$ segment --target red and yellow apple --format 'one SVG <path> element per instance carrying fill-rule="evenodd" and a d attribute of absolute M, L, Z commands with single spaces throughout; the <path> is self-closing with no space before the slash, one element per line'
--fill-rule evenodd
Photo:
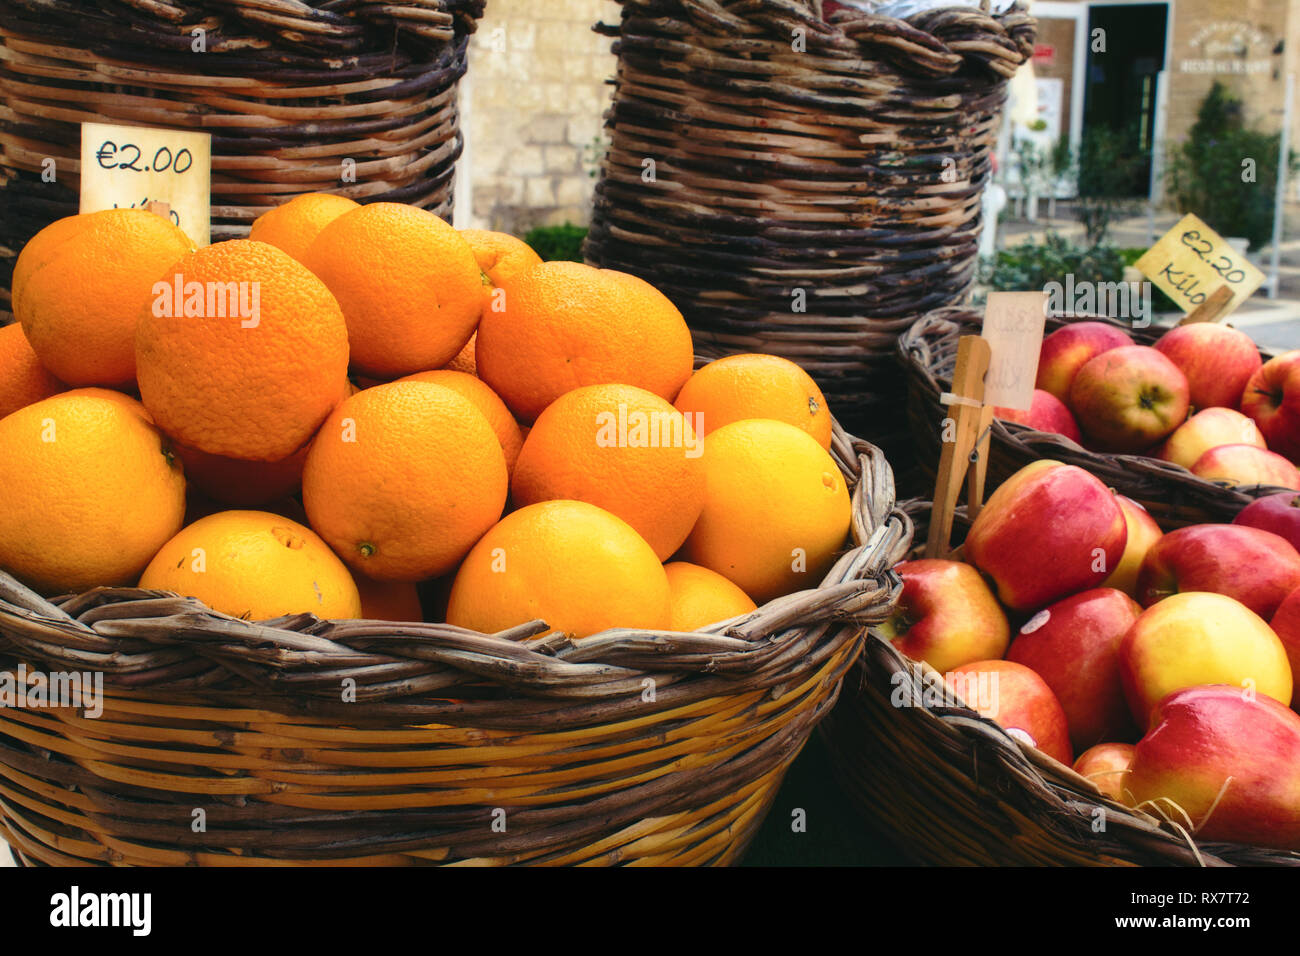
<path fill-rule="evenodd" d="M 1250 444 L 1228 444 L 1211 448 L 1202 455 L 1191 468 L 1192 473 L 1208 480 L 1229 482 L 1234 485 L 1265 485 L 1300 490 L 1300 471 L 1284 456 Z"/>
<path fill-rule="evenodd" d="M 1095 745 L 1080 755 L 1073 767 L 1074 771 L 1089 780 L 1106 796 L 1122 804 L 1130 804 L 1127 792 L 1127 779 L 1136 748 L 1131 744 L 1116 742 L 1107 742 Z"/>
<path fill-rule="evenodd" d="M 947 686 L 981 716 L 994 721 L 1012 737 L 1039 749 L 1049 756 L 1069 766 L 1073 759 L 1064 711 L 1046 682 L 1031 669 L 1021 664 L 1004 660 L 985 660 L 965 665 L 943 675 Z"/>
<path fill-rule="evenodd" d="M 993 579 L 1001 603 L 1016 611 L 1034 611 L 1071 594 L 1100 585 L 1116 567 L 1124 551 L 1127 538 L 1126 520 L 1114 494 L 1097 478 L 1080 468 L 1050 460 L 1039 460 L 1020 470 L 994 491 L 974 521 L 964 544 L 965 558 Z"/>
<path fill-rule="evenodd" d="M 1099 587 L 1058 601 L 1031 618 L 1019 631 L 1006 654 L 1006 659 L 1029 667 L 1047 682 L 1064 711 L 1072 745 L 1077 752 L 1105 740 L 1134 739 L 1136 735 L 1120 676 L 1118 646 L 1141 613 L 1143 608 L 1119 590 Z"/>
<path fill-rule="evenodd" d="M 1300 350 L 1292 350 L 1275 357 L 1264 363 L 1248 381 L 1241 399 L 1240 410 L 1255 421 L 1269 448 L 1293 461 L 1300 461 Z"/>
<path fill-rule="evenodd" d="M 1242 509 L 1233 520 L 1233 524 L 1249 526 L 1277 534 L 1284 538 L 1300 551 L 1300 494 L 1285 492 L 1260 497 L 1256 499 Z"/>
<path fill-rule="evenodd" d="M 1119 650 L 1120 672 L 1130 710 L 1139 727 L 1149 727 L 1156 705 L 1174 691 L 1205 684 L 1228 684 L 1238 692 L 1258 693 L 1284 703 L 1291 701 L 1293 679 L 1284 644 L 1264 619 L 1231 597 L 1203 592 L 1187 592 L 1175 595 L 1144 611 L 1122 640 Z"/>
<path fill-rule="evenodd" d="M 1191 405 L 1199 410 L 1216 407 L 1237 408 L 1247 383 L 1262 364 L 1260 353 L 1249 336 L 1233 327 L 1211 323 L 1194 323 L 1176 327 L 1165 333 L 1154 346 L 1182 370 L 1189 383 Z"/>
<path fill-rule="evenodd" d="M 1201 524 L 1178 529 L 1162 536 L 1148 553 L 1139 572 L 1137 600 L 1146 608 L 1178 592 L 1212 592 L 1234 598 L 1265 619 L 1270 618 L 1284 598 L 1300 584 L 1300 553 L 1287 541 L 1276 534 L 1243 525 Z"/>
<path fill-rule="evenodd" d="M 895 568 L 903 579 L 903 589 L 896 612 L 878 630 L 909 658 L 924 661 L 941 673 L 977 660 L 1000 657 L 1005 653 L 1010 637 L 1009 625 L 1005 614 L 988 586 L 975 568 L 963 562 L 937 559 L 922 559 L 904 562 Z"/>
<path fill-rule="evenodd" d="M 996 407 L 994 413 L 997 418 L 1026 425 L 1039 431 L 1059 434 L 1081 444 L 1082 436 L 1073 415 L 1063 402 L 1047 391 L 1040 389 L 1035 389 L 1032 396 L 1031 406 L 1028 410 L 1024 410 Z"/>
<path fill-rule="evenodd" d="M 1072 384 L 1068 403 L 1087 439 L 1100 450 L 1119 453 L 1138 453 L 1150 448 L 1165 439 L 1186 420 L 1189 407 L 1189 391 L 1186 377 L 1166 356 L 1151 347 L 1133 345 L 1113 348 L 1090 359 L 1078 372 Z"/>
<path fill-rule="evenodd" d="M 1177 428 L 1158 452 L 1158 457 L 1190 469 L 1209 450 L 1222 445 L 1249 444 L 1264 450 L 1265 442 L 1253 420 L 1239 412 L 1229 408 L 1213 407 L 1198 412 Z"/>
<path fill-rule="evenodd" d="M 1110 575 L 1103 583 L 1103 587 L 1118 589 L 1133 598 L 1137 598 L 1137 578 L 1142 563 L 1151 548 L 1163 533 L 1151 515 L 1137 502 L 1125 496 L 1115 495 L 1125 517 L 1127 532 L 1126 544 L 1122 556 Z"/>
<path fill-rule="evenodd" d="M 1293 679 L 1293 691 L 1290 703 L 1293 709 L 1300 709 L 1300 587 L 1284 599 L 1270 621 L 1270 626 L 1278 636 L 1284 647 L 1291 667 Z"/>
<path fill-rule="evenodd" d="M 1126 784 L 1136 806 L 1147 803 L 1182 822 L 1175 805 L 1186 814 L 1197 839 L 1248 844 L 1300 851 L 1300 716 L 1266 696 L 1247 697 L 1239 689 L 1221 686 L 1200 686 L 1180 691 L 1160 703 L 1152 719 L 1151 729 L 1136 746 Z"/>
<path fill-rule="evenodd" d="M 1133 344 L 1132 338 L 1122 330 L 1108 323 L 1092 321 L 1072 322 L 1047 336 L 1042 341 L 1036 381 L 1036 387 L 1049 393 L 1068 405 L 1071 386 L 1078 371 L 1090 359 L 1110 349 Z"/>

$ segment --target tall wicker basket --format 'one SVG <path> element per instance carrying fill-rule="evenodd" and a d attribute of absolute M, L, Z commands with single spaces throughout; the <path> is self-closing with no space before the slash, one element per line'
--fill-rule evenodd
<path fill-rule="evenodd" d="M 80 123 L 95 122 L 204 131 L 213 134 L 212 240 L 243 236 L 258 214 L 302 192 L 331 191 L 357 199 L 412 203 L 450 217 L 454 167 L 462 147 L 456 99 L 457 80 L 465 73 L 468 39 L 484 9 L 484 0 L 401 0 L 389 3 L 307 3 L 297 0 L 107 0 L 92 4 L 67 0 L 0 0 L 0 312 L 6 312 L 13 261 L 30 236 L 53 220 L 78 211 Z M 54 159 L 55 181 L 45 182 L 46 159 Z"/>
<path fill-rule="evenodd" d="M 963 300 L 974 278 L 983 186 L 988 178 L 1008 78 L 1031 54 L 1036 24 L 1019 6 L 994 17 L 973 6 L 930 11 L 902 20 L 841 8 L 824 15 L 822 0 L 623 0 L 621 23 L 596 28 L 616 38 L 617 76 L 606 128 L 612 144 L 603 163 L 585 255 L 593 264 L 639 274 L 664 291 L 683 310 L 701 348 L 714 355 L 754 350 L 787 356 L 811 371 L 846 426 L 894 450 L 903 447 L 902 379 L 893 358 L 895 338 L 921 313 Z"/>

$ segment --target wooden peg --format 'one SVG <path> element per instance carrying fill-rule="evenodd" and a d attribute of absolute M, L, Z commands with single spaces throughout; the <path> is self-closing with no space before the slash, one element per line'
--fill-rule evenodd
<path fill-rule="evenodd" d="M 943 397 L 943 402 L 953 410 L 953 441 L 943 443 L 936 483 L 926 557 L 943 558 L 948 556 L 954 517 L 963 481 L 967 481 L 968 511 L 974 516 L 981 506 L 987 468 L 987 452 L 993 409 L 983 403 L 985 378 L 991 361 L 991 350 L 987 340 L 977 335 L 967 335 L 960 338 L 952 391 Z"/>
<path fill-rule="evenodd" d="M 1184 325 L 1202 322 L 1214 322 L 1226 316 L 1225 309 L 1234 297 L 1234 290 L 1226 284 L 1222 284 L 1207 297 L 1205 301 L 1184 316 L 1178 325 Z"/>
<path fill-rule="evenodd" d="M 146 203 L 145 209 L 150 212 L 170 220 L 170 215 L 171 209 L 169 203 L 164 201 L 151 200 Z"/>

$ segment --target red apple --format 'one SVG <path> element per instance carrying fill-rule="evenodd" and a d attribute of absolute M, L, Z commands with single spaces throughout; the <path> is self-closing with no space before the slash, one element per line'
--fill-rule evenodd
<path fill-rule="evenodd" d="M 1300 851 L 1300 716 L 1265 696 L 1246 697 L 1238 688 L 1203 686 L 1180 691 L 1160 703 L 1148 734 L 1136 745 L 1127 785 L 1136 805 L 1148 802 L 1182 822 L 1170 801 L 1186 814 L 1197 839 L 1241 843 Z"/>
<path fill-rule="evenodd" d="M 1071 742 L 1077 752 L 1105 740 L 1132 739 L 1136 736 L 1120 677 L 1118 653 L 1119 645 L 1143 609 L 1123 592 L 1109 588 L 1097 588 L 1060 600 L 1029 619 L 1012 642 L 1005 659 L 1025 665 L 1039 674 L 1052 690 L 1065 712 Z"/>
<path fill-rule="evenodd" d="M 1124 346 L 1109 350 L 1091 359 L 1078 371 L 1071 388 L 1069 404 L 1086 436 L 1101 450 L 1122 453 L 1138 453 L 1167 438 L 1187 417 L 1189 404 L 1187 379 L 1174 363 L 1153 348 L 1145 346 Z"/>
<path fill-rule="evenodd" d="M 988 586 L 975 568 L 963 562 L 947 560 L 923 559 L 901 563 L 896 569 L 903 579 L 903 589 L 896 613 L 878 629 L 911 659 L 924 661 L 941 673 L 973 661 L 1003 656 L 1010 640 L 1009 623 Z"/>
<path fill-rule="evenodd" d="M 1115 588 L 1136 599 L 1138 574 L 1142 563 L 1151 548 L 1163 533 L 1153 518 L 1138 502 L 1121 495 L 1115 495 L 1125 517 L 1127 532 L 1126 544 L 1122 556 L 1110 575 L 1103 583 L 1103 587 Z"/>
<path fill-rule="evenodd" d="M 1076 761 L 1073 768 L 1075 772 L 1089 780 L 1106 796 L 1120 803 L 1129 804 L 1130 800 L 1127 790 L 1127 779 L 1135 751 L 1134 746 L 1126 743 L 1108 742 L 1098 744 L 1085 751 Z"/>
<path fill-rule="evenodd" d="M 1300 350 L 1292 350 L 1275 357 L 1264 363 L 1249 380 L 1242 396 L 1240 410 L 1256 422 L 1269 448 L 1293 461 L 1300 461 Z"/>
<path fill-rule="evenodd" d="M 1290 703 L 1293 709 L 1300 709 L 1300 589 L 1296 589 L 1284 599 L 1270 621 L 1270 626 L 1282 642 L 1291 667 L 1293 678 L 1293 691 Z"/>
<path fill-rule="evenodd" d="M 1229 444 L 1215 447 L 1205 452 L 1190 469 L 1192 473 L 1207 480 L 1228 482 L 1234 485 L 1265 485 L 1300 490 L 1300 471 L 1285 457 L 1254 445 L 1246 444 Z"/>
<path fill-rule="evenodd" d="M 1165 534 L 1150 550 L 1139 572 L 1137 600 L 1146 608 L 1178 592 L 1212 592 L 1234 598 L 1265 619 L 1270 618 L 1285 597 L 1300 584 L 1300 552 L 1287 541 L 1274 533 L 1242 525 L 1201 524 L 1182 528 Z"/>
<path fill-rule="evenodd" d="M 1066 405 L 1052 394 L 1041 389 L 1034 389 L 1030 409 L 1024 410 L 996 407 L 994 413 L 997 418 L 1026 425 L 1039 431 L 1059 434 L 1081 444 L 1082 437 L 1075 419 Z"/>
<path fill-rule="evenodd" d="M 1291 670 L 1284 645 L 1264 619 L 1236 600 L 1219 594 L 1188 592 L 1171 596 L 1143 612 L 1124 637 L 1119 648 L 1120 674 L 1131 712 L 1140 727 L 1148 727 L 1155 706 L 1168 695 L 1182 689 L 1205 684 L 1228 684 L 1239 692 L 1259 693 L 1289 703 L 1294 688 Z"/>
<path fill-rule="evenodd" d="M 1249 444 L 1262 449 L 1267 447 L 1253 420 L 1234 409 L 1214 407 L 1196 413 L 1173 432 L 1158 453 L 1158 457 L 1172 462 L 1190 470 L 1199 458 L 1208 451 L 1221 445 L 1240 444 Z"/>
<path fill-rule="evenodd" d="M 1014 738 L 1035 747 L 1064 764 L 1070 765 L 1073 759 L 1064 711 L 1049 687 L 1039 675 L 1024 665 L 1004 660 L 986 660 L 965 665 L 945 674 L 945 683 L 969 706 L 982 716 L 995 722 Z"/>
<path fill-rule="evenodd" d="M 1072 322 L 1046 336 L 1042 343 L 1035 387 L 1049 393 L 1064 403 L 1068 403 L 1072 383 L 1079 369 L 1094 356 L 1113 348 L 1132 345 L 1133 341 L 1124 331 L 1108 323 L 1092 321 Z"/>
<path fill-rule="evenodd" d="M 1262 366 L 1262 359 L 1256 346 L 1248 335 L 1232 327 L 1208 322 L 1178 326 L 1165 333 L 1154 346 L 1182 370 L 1189 382 L 1191 404 L 1198 409 L 1221 407 L 1237 409 L 1248 380 Z"/>
<path fill-rule="evenodd" d="M 1277 534 L 1288 540 L 1300 552 L 1300 496 L 1287 491 L 1258 498 L 1243 508 L 1234 519 L 1232 523 L 1256 528 Z"/>
<path fill-rule="evenodd" d="M 1122 557 L 1127 538 L 1127 528 L 1122 510 L 1110 490 L 1098 479 L 1082 469 L 1050 460 L 1038 460 L 1017 472 L 995 491 L 974 521 L 964 544 L 964 557 L 994 580 L 998 597 L 1006 607 L 1019 611 L 1035 610 L 1071 594 L 1100 585 Z"/>

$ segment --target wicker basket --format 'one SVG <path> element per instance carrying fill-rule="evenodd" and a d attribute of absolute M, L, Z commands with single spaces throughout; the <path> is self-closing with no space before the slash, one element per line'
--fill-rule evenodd
<path fill-rule="evenodd" d="M 300 193 L 327 190 L 359 200 L 407 202 L 450 218 L 453 171 L 462 147 L 456 99 L 457 80 L 465 73 L 468 39 L 484 9 L 484 0 L 396 0 L 392 2 L 307 4 L 298 0 L 105 0 L 92 5 L 71 0 L 0 0 L 0 310 L 7 310 L 9 283 L 17 253 L 34 233 L 55 219 L 78 212 L 81 122 L 98 122 L 212 132 L 212 241 L 245 236 L 254 217 Z M 55 159 L 58 180 L 49 184 L 41 178 L 46 157 Z M 343 175 L 345 159 L 355 160 L 355 178 Z M 199 28 L 206 50 L 193 50 Z"/>
<path fill-rule="evenodd" d="M 837 697 L 842 677 L 861 649 L 865 627 L 889 616 L 901 586 L 891 568 L 910 546 L 910 523 L 895 509 L 892 472 L 879 449 L 851 439 L 836 426 L 832 451 L 853 491 L 853 542 L 818 588 L 775 600 L 746 616 L 693 634 L 616 630 L 579 641 L 544 636 L 541 622 L 491 637 L 440 624 L 320 621 L 307 615 L 256 624 L 224 617 L 191 600 L 138 589 L 99 589 L 49 603 L 0 573 L 0 673 L 15 674 L 16 661 L 39 673 L 102 671 L 106 676 L 104 713 L 96 720 L 75 709 L 0 708 L 0 831 L 25 863 L 178 865 L 383 864 L 724 864 L 736 861 L 755 832 L 791 762 Z M 350 680 L 356 703 L 340 699 Z"/>
<path fill-rule="evenodd" d="M 1230 522 L 1246 504 L 1258 497 L 1289 490 L 1271 486 L 1234 486 L 1199 478 L 1182 466 L 1146 456 L 1110 454 L 1090 451 L 1059 434 L 1041 432 L 1024 425 L 995 419 L 991 431 L 987 487 L 990 492 L 1015 472 L 1036 459 L 1053 459 L 1084 468 L 1121 494 L 1140 502 L 1166 530 L 1204 522 Z M 907 373 L 908 419 L 916 459 L 932 475 L 938 466 L 942 421 L 948 413 L 939 398 L 950 387 L 960 336 L 980 332 L 981 315 L 968 309 L 950 308 L 938 310 L 920 319 L 898 340 L 898 353 Z M 1125 331 L 1139 344 L 1151 345 L 1166 330 L 1159 328 L 1133 329 L 1130 324 L 1091 316 L 1088 321 L 1106 321 Z M 1049 317 L 1047 327 L 1048 333 L 1074 320 Z"/>
<path fill-rule="evenodd" d="M 916 317 L 933 308 L 962 302 L 974 278 L 983 186 L 987 182 L 1008 78 L 1031 54 L 1036 24 L 1020 7 L 993 17 L 971 6 L 926 12 L 904 21 L 841 8 L 824 19 L 820 0 L 622 0 L 621 23 L 596 29 L 617 38 L 618 71 L 606 128 L 612 144 L 603 163 L 585 255 L 594 264 L 639 274 L 666 293 L 686 315 L 699 346 L 715 355 L 752 351 L 784 355 L 808 368 L 847 427 L 876 441 L 904 445 L 901 380 L 893 357 L 896 338 Z"/>
<path fill-rule="evenodd" d="M 944 865 L 1199 865 L 1300 866 L 1300 854 L 1236 844 L 1196 841 L 1178 818 L 1164 819 L 1128 808 L 1101 795 L 1092 783 L 1034 748 L 1019 744 L 991 721 L 966 708 L 938 705 L 927 692 L 938 675 L 927 665 L 903 656 L 890 642 L 872 635 L 847 678 L 839 706 L 822 726 L 837 777 L 867 821 L 916 862 Z M 923 542 L 931 503 L 917 499 L 902 506 L 916 521 L 916 540 Z M 963 537 L 969 526 L 959 508 L 953 543 Z"/>

